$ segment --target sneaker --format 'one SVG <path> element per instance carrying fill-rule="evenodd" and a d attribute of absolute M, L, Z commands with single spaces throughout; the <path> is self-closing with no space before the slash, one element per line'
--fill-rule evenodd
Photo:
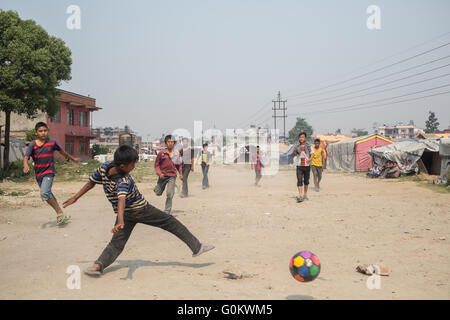
<path fill-rule="evenodd" d="M 308 196 L 306 194 L 303 198 L 303 200 L 309 200 Z"/>
<path fill-rule="evenodd" d="M 315 187 L 315 191 L 318 192 L 319 192 L 319 187 Z"/>
<path fill-rule="evenodd" d="M 302 202 L 304 200 L 303 197 L 299 196 L 297 196 L 296 199 L 298 203 Z"/>
<path fill-rule="evenodd" d="M 202 254 L 215 248 L 213 245 L 205 244 L 203 244 L 202 242 L 201 247 L 198 253 L 192 255 L 192 257 L 196 257 Z"/>
<path fill-rule="evenodd" d="M 57 225 L 61 225 L 66 223 L 70 220 L 71 216 L 66 215 L 62 214 L 58 214 L 60 215 L 57 215 L 57 219 L 56 223 Z"/>

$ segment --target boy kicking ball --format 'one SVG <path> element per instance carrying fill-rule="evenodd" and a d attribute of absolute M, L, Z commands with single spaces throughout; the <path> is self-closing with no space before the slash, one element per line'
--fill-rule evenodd
<path fill-rule="evenodd" d="M 126 243 L 130 236 L 133 229 L 137 223 L 141 223 L 161 228 L 175 235 L 189 247 L 195 257 L 207 251 L 212 250 L 214 246 L 201 243 L 184 225 L 171 215 L 164 212 L 154 207 L 147 202 L 139 191 L 133 179 L 129 173 L 135 168 L 135 164 L 139 158 L 136 150 L 129 146 L 124 145 L 118 148 L 114 154 L 114 161 L 111 163 L 105 163 L 91 175 L 89 182 L 74 196 L 63 203 L 64 208 L 74 203 L 82 196 L 97 184 L 102 184 L 106 196 L 113 206 L 114 211 L 117 215 L 115 224 L 112 230 L 113 236 L 111 240 L 98 259 L 95 261 L 93 266 L 86 269 L 84 273 L 94 276 L 101 275 L 106 267 L 112 264 L 117 258 L 123 250 Z"/>
<path fill-rule="evenodd" d="M 51 190 L 55 174 L 54 159 L 54 154 L 55 150 L 60 152 L 64 157 L 76 162 L 80 161 L 73 157 L 62 149 L 57 142 L 57 141 L 48 137 L 48 128 L 47 124 L 43 122 L 38 122 L 35 127 L 35 131 L 38 138 L 29 144 L 24 156 L 23 163 L 24 167 L 23 172 L 27 174 L 30 170 L 28 163 L 30 157 L 33 158 L 35 175 L 38 184 L 40 188 L 40 195 L 42 200 L 47 202 L 57 213 L 57 226 L 66 223 L 71 217 L 64 214 Z"/>

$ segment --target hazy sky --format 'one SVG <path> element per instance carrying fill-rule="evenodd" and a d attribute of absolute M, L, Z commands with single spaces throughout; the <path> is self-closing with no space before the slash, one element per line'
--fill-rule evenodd
<path fill-rule="evenodd" d="M 72 80 L 61 85 L 63 89 L 94 97 L 102 110 L 94 114 L 94 126 L 130 126 L 146 139 L 149 133 L 151 139 L 178 128 L 193 130 L 193 120 L 203 120 L 205 129 L 216 125 L 218 129 L 234 128 L 252 123 L 273 125 L 270 102 L 279 90 L 288 100 L 287 128 L 293 127 L 296 115 L 304 115 L 316 132 L 326 133 L 341 128 L 347 133 L 353 127 L 371 129 L 374 122 L 390 124 L 412 120 L 422 128 L 429 109 L 435 111 L 443 129 L 450 126 L 450 94 L 375 108 L 333 113 L 320 113 L 316 111 L 356 105 L 411 93 L 450 84 L 450 66 L 400 81 L 394 80 L 450 64 L 449 58 L 363 85 L 359 83 L 450 55 L 450 45 L 394 66 L 322 91 L 315 91 L 316 95 L 300 99 L 295 95 L 360 75 L 450 42 L 450 33 L 440 38 L 435 38 L 450 31 L 450 0 L 345 1 L 257 0 L 115 1 L 107 0 L 85 1 L 42 0 L 38 1 L 1 0 L 0 8 L 16 10 L 23 19 L 33 19 L 50 33 L 65 40 L 72 51 Z M 364 91 L 359 94 L 372 93 L 424 80 L 428 81 L 341 102 L 330 98 L 393 80 L 391 84 Z M 73 3 L 81 8 L 81 30 L 70 30 L 66 27 L 67 7 Z M 381 8 L 381 30 L 369 30 L 366 25 L 368 6 L 374 4 Z M 450 90 L 449 86 L 398 99 L 408 99 Z M 305 106 L 306 102 L 327 99 L 332 99 L 329 104 Z M 337 90 L 354 84 L 350 89 Z"/>

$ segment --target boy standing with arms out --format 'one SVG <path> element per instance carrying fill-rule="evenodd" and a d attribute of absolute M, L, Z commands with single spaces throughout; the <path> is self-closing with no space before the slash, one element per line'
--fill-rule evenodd
<path fill-rule="evenodd" d="M 61 155 L 75 162 L 79 161 L 63 150 L 55 140 L 48 137 L 48 127 L 46 123 L 42 122 L 38 122 L 35 126 L 35 131 L 38 138 L 29 143 L 24 156 L 23 163 L 24 167 L 23 172 L 27 174 L 30 170 L 28 163 L 30 157 L 33 158 L 34 164 L 35 177 L 40 189 L 40 195 L 42 200 L 47 202 L 55 211 L 57 215 L 57 225 L 61 225 L 69 220 L 70 216 L 65 216 L 56 199 L 51 190 L 55 174 L 54 159 L 54 154 L 55 150 L 60 152 Z"/>
<path fill-rule="evenodd" d="M 312 149 L 310 145 L 306 141 L 306 134 L 307 133 L 303 132 L 298 135 L 299 142 L 294 148 L 292 155 L 292 157 L 297 155 L 298 157 L 296 173 L 297 175 L 297 184 L 299 195 L 297 198 L 297 202 L 301 202 L 308 199 L 307 194 L 310 176 L 310 163 L 312 159 Z M 304 195 L 303 192 L 303 184 L 304 186 Z"/>
<path fill-rule="evenodd" d="M 178 171 L 181 180 L 183 180 L 183 175 L 181 169 L 182 166 L 179 152 L 174 149 L 175 141 L 171 135 L 167 135 L 165 138 L 166 149 L 162 150 L 159 152 L 155 161 L 155 171 L 159 178 L 157 184 L 154 189 L 154 191 L 157 196 L 161 196 L 165 189 L 167 188 L 166 195 L 165 212 L 170 214 L 172 210 L 172 200 L 174 196 L 175 192 L 175 187 L 177 172 Z"/>
<path fill-rule="evenodd" d="M 255 186 L 258 186 L 258 184 L 262 177 L 261 171 L 264 166 L 262 163 L 260 151 L 260 147 L 258 145 L 256 148 L 256 154 L 252 156 L 254 157 L 251 166 L 253 170 L 254 168 L 255 172 Z"/>
<path fill-rule="evenodd" d="M 181 194 L 181 198 L 188 197 L 188 177 L 190 172 L 195 170 L 194 169 L 194 151 L 189 144 L 190 140 L 190 139 L 186 138 L 186 137 L 182 139 L 182 149 L 181 153 L 183 166 L 182 164 L 182 171 L 183 181 Z"/>
<path fill-rule="evenodd" d="M 325 154 L 324 150 L 320 147 L 320 139 L 315 139 L 312 157 L 311 166 L 311 170 L 313 174 L 314 180 L 315 190 L 317 193 L 320 189 L 320 185 L 319 185 L 322 178 L 323 167 L 323 163 L 325 159 Z"/>
<path fill-rule="evenodd" d="M 200 154 L 199 153 L 199 157 L 201 157 L 201 164 L 203 177 L 202 184 L 202 189 L 205 189 L 210 187 L 209 183 L 208 174 L 210 164 L 212 157 L 211 153 L 206 149 L 208 149 L 208 145 L 209 144 L 205 143 L 202 146 L 203 148 Z"/>
<path fill-rule="evenodd" d="M 76 195 L 64 202 L 64 208 L 74 203 L 82 196 L 97 184 L 102 184 L 106 196 L 113 206 L 114 211 L 117 215 L 115 224 L 112 230 L 113 236 L 111 240 L 100 256 L 95 262 L 93 266 L 85 270 L 85 273 L 89 275 L 101 275 L 104 269 L 114 262 L 123 250 L 126 243 L 130 236 L 132 231 L 137 223 L 141 223 L 161 228 L 172 233 L 188 245 L 195 257 L 214 248 L 214 246 L 200 243 L 198 239 L 181 223 L 174 217 L 154 207 L 147 202 L 137 188 L 133 179 L 129 174 L 135 167 L 135 164 L 139 158 L 136 150 L 129 146 L 123 145 L 116 150 L 113 163 L 105 163 L 98 169 L 94 172 L 89 181 Z"/>

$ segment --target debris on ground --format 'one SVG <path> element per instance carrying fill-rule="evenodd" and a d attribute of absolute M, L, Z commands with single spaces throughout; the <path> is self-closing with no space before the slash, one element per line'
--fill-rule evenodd
<path fill-rule="evenodd" d="M 385 266 L 378 264 L 361 264 L 356 267 L 356 271 L 368 275 L 377 274 L 383 276 L 389 276 L 390 272 L 389 268 Z"/>

